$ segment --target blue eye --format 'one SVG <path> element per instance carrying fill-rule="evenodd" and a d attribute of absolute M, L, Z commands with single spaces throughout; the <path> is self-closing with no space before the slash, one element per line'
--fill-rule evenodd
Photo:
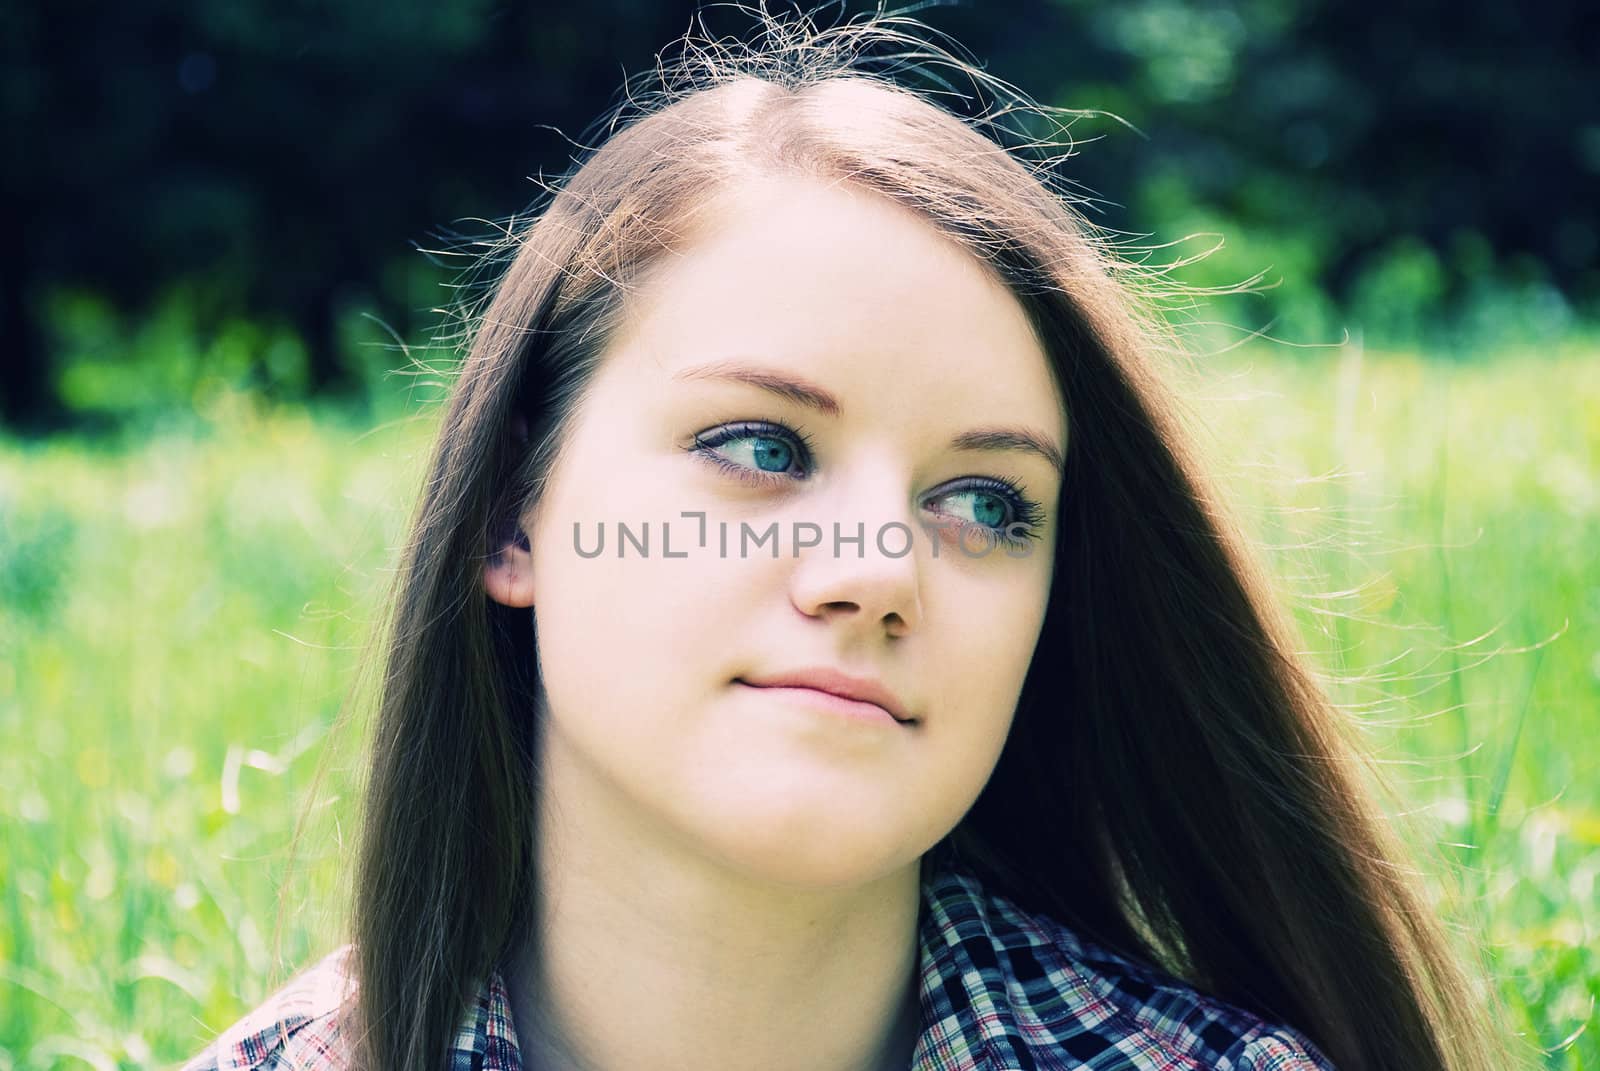
<path fill-rule="evenodd" d="M 798 457 L 804 459 L 803 464 L 808 465 L 812 454 L 810 439 L 802 432 L 796 432 L 782 426 L 764 422 L 738 422 L 696 436 L 691 451 L 700 454 L 736 476 L 758 483 L 786 480 L 790 468 Z M 750 464 L 741 464 L 718 450 L 734 443 L 732 453 L 748 460 Z"/>
<path fill-rule="evenodd" d="M 1004 544 L 1015 547 L 1026 546 L 1028 541 L 1040 539 L 1044 509 L 1027 495 L 1020 486 L 1008 480 L 986 477 L 975 477 L 961 486 L 938 494 L 931 501 L 940 502 L 970 498 L 969 519 L 942 508 L 934 511 L 944 515 L 967 519 L 985 531 L 990 532 Z M 1016 530 L 1019 526 L 1023 529 L 1019 535 Z"/>
<path fill-rule="evenodd" d="M 813 453 L 812 440 L 804 433 L 772 421 L 742 421 L 697 434 L 687 449 L 741 480 L 758 485 L 777 485 L 805 477 L 789 471 L 797 463 L 808 472 Z M 1021 547 L 1040 538 L 1044 509 L 1011 480 L 989 477 L 973 477 L 956 487 L 940 492 L 928 501 L 935 502 L 971 497 L 967 518 L 940 507 L 932 512 L 969 521 L 1008 546 Z"/>

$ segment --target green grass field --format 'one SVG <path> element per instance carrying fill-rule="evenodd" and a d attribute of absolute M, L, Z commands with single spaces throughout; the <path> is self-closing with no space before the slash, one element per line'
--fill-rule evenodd
<path fill-rule="evenodd" d="M 183 1060 L 339 934 L 341 881 L 348 869 L 357 731 L 333 727 L 399 540 L 432 425 L 431 417 L 376 421 L 264 404 L 215 392 L 184 420 L 119 443 L 72 438 L 28 445 L 0 440 L 0 943 L 0 1069 L 169 1066 Z M 1282 349 L 1229 352 L 1189 400 L 1246 530 L 1258 540 L 1333 694 L 1360 721 L 1412 810 L 1463 879 L 1449 909 L 1466 935 L 1486 948 L 1518 1029 L 1547 1050 L 1549 1068 L 1600 1070 L 1600 896 L 1600 381 L 1600 345 L 1461 364 L 1351 350 L 1304 357 Z M 296 821 L 315 798 L 293 869 L 288 858 Z M 325 757 L 329 774 L 313 795 L 313 777 Z"/>

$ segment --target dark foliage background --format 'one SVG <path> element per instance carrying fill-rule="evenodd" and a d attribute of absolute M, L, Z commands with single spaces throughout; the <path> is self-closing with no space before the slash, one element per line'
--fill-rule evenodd
<path fill-rule="evenodd" d="M 0 112 L 8 135 L 3 200 L 9 243 L 0 288 L 8 347 L 0 419 L 13 430 L 42 431 L 181 404 L 218 381 L 286 397 L 361 397 L 397 361 L 393 338 L 425 345 L 453 272 L 416 250 L 526 207 L 536 192 L 527 177 L 561 173 L 577 139 L 623 83 L 689 26 L 693 3 L 596 0 L 586 3 L 135 0 L 117 5 L 62 0 L 8 6 L 0 17 Z M 1144 135 L 1107 119 L 1086 119 L 1071 132 L 1087 142 L 1065 168 L 1100 196 L 1101 223 L 1167 242 L 1197 231 L 1224 235 L 1227 245 L 1182 276 L 1200 284 L 1234 283 L 1263 270 L 1276 287 L 1227 310 L 1230 323 L 1302 342 L 1336 342 L 1347 329 L 1376 344 L 1461 352 L 1558 336 L 1600 307 L 1600 87 L 1594 74 L 1600 8 L 1575 0 L 1510 5 L 1497 0 L 1125 0 L 1010 0 L 906 9 L 963 44 L 992 71 L 1049 104 L 1115 112 Z M 707 7 L 702 20 L 712 33 L 744 34 L 751 20 L 733 7 Z M 871 7 L 851 2 L 818 10 L 819 22 L 835 21 Z M 1171 252 L 1191 255 L 1215 241 L 1195 238 Z"/>

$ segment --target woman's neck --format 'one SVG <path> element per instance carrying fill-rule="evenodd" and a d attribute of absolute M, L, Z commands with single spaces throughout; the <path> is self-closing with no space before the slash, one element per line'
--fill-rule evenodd
<path fill-rule="evenodd" d="M 505 973 L 525 1066 L 564 1071 L 719 1071 L 760 1067 L 767 1071 L 906 1071 L 919 1033 L 918 985 L 920 872 L 917 860 L 861 885 L 806 888 L 763 882 L 698 857 L 646 825 L 619 794 L 562 763 L 558 743 L 547 752 L 537 844 L 540 880 L 536 941 L 527 941 Z"/>

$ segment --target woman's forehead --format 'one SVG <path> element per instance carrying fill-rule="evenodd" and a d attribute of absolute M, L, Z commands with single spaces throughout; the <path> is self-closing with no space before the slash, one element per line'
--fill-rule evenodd
<path fill-rule="evenodd" d="M 1064 447 L 1065 419 L 1048 360 L 1023 307 L 988 265 L 914 213 L 870 192 L 807 180 L 773 180 L 731 198 L 716 225 L 654 265 L 631 298 L 618 348 L 646 360 L 665 381 L 708 363 L 738 361 L 787 369 L 847 394 L 864 395 L 880 408 L 902 399 L 908 404 L 976 407 L 1033 415 Z"/>

